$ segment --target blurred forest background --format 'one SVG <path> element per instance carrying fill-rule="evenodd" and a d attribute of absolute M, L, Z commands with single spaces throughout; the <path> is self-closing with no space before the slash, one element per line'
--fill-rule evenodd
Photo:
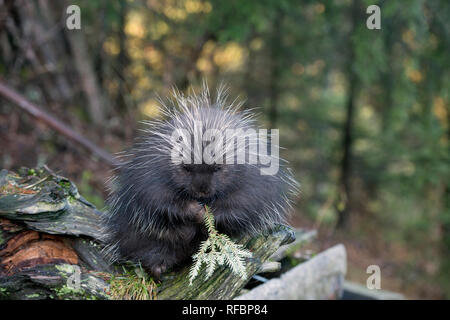
<path fill-rule="evenodd" d="M 450 298 L 450 170 L 449 166 L 450 110 L 449 106 L 450 80 L 450 2 L 443 0 L 378 1 L 374 0 L 262 0 L 258 1 L 216 0 L 157 0 L 99 1 L 0 0 L 0 84 L 6 85 L 103 149 L 113 153 L 129 148 L 138 131 L 138 120 L 158 117 L 157 95 L 168 95 L 173 84 L 183 91 L 198 89 L 205 77 L 213 90 L 221 81 L 230 86 L 230 94 L 246 100 L 245 107 L 259 107 L 261 126 L 268 128 L 280 128 L 283 157 L 288 158 L 303 189 L 292 223 L 296 226 L 318 229 L 317 251 L 341 241 L 347 246 L 349 263 L 348 279 L 366 284 L 366 267 L 375 263 L 381 267 L 382 289 L 398 291 L 410 298 Z M 99 158 L 57 131 L 40 122 L 0 94 L 0 167 L 9 169 L 46 164 L 52 169 L 76 182 L 82 195 L 102 209 L 106 193 L 104 182 L 111 172 L 107 157 Z M 381 30 L 368 30 L 366 8 L 373 3 L 381 7 Z M 81 30 L 68 30 L 66 9 L 71 3 L 81 7 Z"/>

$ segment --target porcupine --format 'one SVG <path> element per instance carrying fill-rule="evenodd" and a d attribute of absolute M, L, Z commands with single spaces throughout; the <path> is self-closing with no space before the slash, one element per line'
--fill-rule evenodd
<path fill-rule="evenodd" d="M 161 100 L 162 119 L 144 122 L 143 133 L 117 169 L 117 173 L 112 180 L 112 186 L 107 202 L 108 211 L 104 218 L 104 238 L 114 259 L 127 260 L 140 263 L 148 272 L 157 277 L 167 270 L 186 264 L 207 235 L 203 222 L 204 206 L 208 205 L 214 215 L 217 230 L 230 236 L 258 233 L 277 224 L 285 224 L 293 197 L 296 193 L 298 185 L 289 169 L 282 165 L 276 174 L 262 176 L 260 163 L 250 163 L 251 145 L 256 145 L 264 137 L 247 136 L 245 140 L 237 140 L 248 130 L 256 128 L 253 111 L 239 111 L 242 103 L 228 102 L 226 90 L 219 89 L 213 101 L 206 86 L 200 94 L 183 95 L 175 89 L 171 100 L 165 102 Z M 218 129 L 222 133 L 228 130 L 234 134 L 229 137 L 198 141 L 195 130 L 204 134 L 207 129 Z M 248 153 L 241 162 L 236 161 L 237 155 L 226 153 L 231 148 L 238 153 L 238 141 Z M 211 147 L 214 161 L 204 159 L 200 149 L 214 143 Z M 189 134 L 175 139 L 173 133 L 181 129 Z M 173 151 L 188 156 L 174 162 Z"/>

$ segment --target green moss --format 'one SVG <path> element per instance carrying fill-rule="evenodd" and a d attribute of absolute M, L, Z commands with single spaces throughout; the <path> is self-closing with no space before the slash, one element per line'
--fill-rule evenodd
<path fill-rule="evenodd" d="M 64 299 L 68 300 L 77 299 L 85 299 L 86 294 L 84 290 L 82 289 L 76 289 L 66 286 L 68 285 L 61 286 L 63 287 L 53 289 L 59 299 Z"/>
<path fill-rule="evenodd" d="M 97 300 L 100 298 L 81 288 L 76 289 L 71 287 L 66 284 L 62 287 L 53 289 L 56 295 L 56 299 L 77 300 Z M 67 279 L 76 272 L 78 272 L 76 265 L 64 264 L 56 265 L 54 266 L 59 272 L 64 279 Z M 54 298 L 51 294 L 49 298 Z M 81 280 L 82 283 L 87 280 Z"/>
<path fill-rule="evenodd" d="M 66 189 L 70 189 L 71 185 L 69 181 L 65 180 L 61 180 L 58 184 L 62 187 Z"/>
<path fill-rule="evenodd" d="M 57 299 L 70 300 L 98 300 L 98 297 L 94 295 L 89 293 L 85 290 L 80 288 L 81 289 L 78 289 L 72 288 L 66 285 L 62 286 L 63 287 L 53 289 L 56 295 Z M 50 296 L 51 298 L 55 298 L 51 295 Z"/>
<path fill-rule="evenodd" d="M 7 288 L 0 287 L 0 297 L 7 297 L 9 296 Z"/>
<path fill-rule="evenodd" d="M 79 201 L 74 195 L 70 194 L 67 198 L 68 202 L 72 205 L 75 205 Z"/>
<path fill-rule="evenodd" d="M 55 268 L 59 271 L 64 273 L 63 276 L 65 276 L 73 274 L 77 271 L 75 266 L 74 265 L 66 264 L 62 264 L 58 265 L 55 265 Z"/>

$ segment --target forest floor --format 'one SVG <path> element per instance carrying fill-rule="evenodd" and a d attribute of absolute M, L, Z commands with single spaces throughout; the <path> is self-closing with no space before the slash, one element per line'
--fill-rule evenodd
<path fill-rule="evenodd" d="M 379 265 L 381 272 L 381 289 L 396 292 L 402 294 L 408 299 L 440 299 L 445 298 L 436 278 L 437 267 L 435 263 L 421 259 L 420 249 L 414 248 L 404 243 L 388 242 L 383 240 L 382 234 L 363 234 L 354 231 L 359 229 L 359 225 L 355 222 L 348 230 L 340 231 L 328 226 L 322 226 L 318 228 L 318 237 L 303 249 L 319 252 L 339 243 L 345 244 L 347 255 L 347 272 L 346 279 L 364 285 L 370 275 L 366 273 L 367 267 L 371 265 Z M 291 222 L 292 226 L 312 229 L 316 227 L 313 220 L 303 216 L 295 215 Z"/>

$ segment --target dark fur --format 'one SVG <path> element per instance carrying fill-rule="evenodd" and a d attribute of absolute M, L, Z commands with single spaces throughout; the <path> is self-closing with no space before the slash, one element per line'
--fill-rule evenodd
<path fill-rule="evenodd" d="M 119 258 L 139 262 L 151 273 L 156 276 L 171 268 L 185 264 L 198 248 L 200 242 L 206 239 L 207 234 L 203 224 L 204 204 L 208 205 L 214 214 L 218 230 L 232 236 L 258 232 L 277 223 L 284 223 L 289 205 L 288 194 L 292 186 L 285 181 L 291 178 L 287 170 L 280 168 L 279 174 L 274 176 L 265 176 L 260 174 L 258 166 L 225 164 L 221 165 L 172 165 L 168 153 L 154 147 L 166 143 L 163 139 L 151 134 L 148 136 L 144 135 L 132 152 L 132 158 L 119 168 L 115 183 L 115 188 L 108 201 L 111 213 L 105 220 L 107 240 Z M 220 108 L 210 107 L 202 110 L 202 117 L 223 116 Z M 239 125 L 240 117 L 234 115 L 233 123 Z M 156 130 L 168 130 L 163 124 Z"/>

